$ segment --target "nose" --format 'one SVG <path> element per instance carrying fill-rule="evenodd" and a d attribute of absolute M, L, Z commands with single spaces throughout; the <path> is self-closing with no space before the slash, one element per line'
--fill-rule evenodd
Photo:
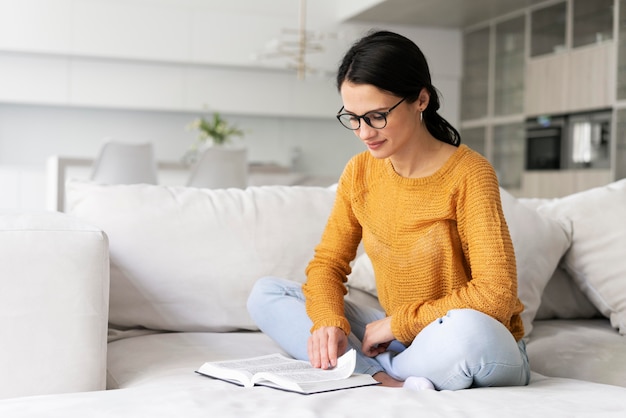
<path fill-rule="evenodd" d="M 364 141 L 373 137 L 377 135 L 377 130 L 371 127 L 366 123 L 363 121 L 360 126 L 360 127 L 356 132 L 360 139 Z"/>

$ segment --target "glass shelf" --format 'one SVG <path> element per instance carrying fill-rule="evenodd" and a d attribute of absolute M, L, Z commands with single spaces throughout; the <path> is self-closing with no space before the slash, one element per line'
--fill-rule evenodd
<path fill-rule="evenodd" d="M 525 51 L 525 16 L 521 16 L 495 25 L 495 41 L 496 45 L 495 60 L 495 88 L 494 115 L 500 115 L 523 114 Z"/>
<path fill-rule="evenodd" d="M 468 33 L 464 36 L 464 52 L 462 92 L 461 117 L 464 120 L 478 119 L 487 116 L 488 96 L 489 56 L 489 35 L 490 29 L 488 27 L 474 32 Z"/>
<path fill-rule="evenodd" d="M 497 174 L 500 184 L 503 188 L 517 189 L 521 188 L 522 174 L 524 170 L 525 152 L 525 131 L 523 123 L 511 123 L 513 124 L 499 125 L 494 126 L 493 137 L 493 150 L 492 163 Z"/>
<path fill-rule="evenodd" d="M 622 100 L 626 99 L 626 0 L 620 0 L 619 9 L 618 55 L 617 60 L 617 90 L 616 94 L 618 100 Z"/>
<path fill-rule="evenodd" d="M 592 1 L 586 0 L 574 0 L 573 7 L 573 48 L 601 42 L 613 39 L 613 0 L 596 0 Z"/>
<path fill-rule="evenodd" d="M 567 9 L 566 1 L 552 6 L 536 10 L 531 13 L 531 57 L 557 52 L 566 48 L 566 13 Z"/>

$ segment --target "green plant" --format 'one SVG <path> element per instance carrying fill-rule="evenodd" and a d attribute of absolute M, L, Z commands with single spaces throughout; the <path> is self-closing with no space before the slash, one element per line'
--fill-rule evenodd
<path fill-rule="evenodd" d="M 216 145 L 222 145 L 230 141 L 233 136 L 243 136 L 244 132 L 235 126 L 228 123 L 219 113 L 214 112 L 212 120 L 208 120 L 203 117 L 194 120 L 189 126 L 190 129 L 198 130 L 199 134 L 196 143 L 202 143 L 211 142 Z"/>
<path fill-rule="evenodd" d="M 182 161 L 188 164 L 192 164 L 197 161 L 198 155 L 203 146 L 209 146 L 214 145 L 221 146 L 231 141 L 233 137 L 237 136 L 242 137 L 244 134 L 243 130 L 231 125 L 216 111 L 211 118 L 200 117 L 191 122 L 187 127 L 188 130 L 198 131 L 198 135 L 188 151 L 183 155 Z"/>

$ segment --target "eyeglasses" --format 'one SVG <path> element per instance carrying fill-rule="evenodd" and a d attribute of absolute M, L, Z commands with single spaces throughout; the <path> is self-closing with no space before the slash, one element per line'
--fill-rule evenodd
<path fill-rule="evenodd" d="M 361 119 L 363 119 L 367 125 L 375 129 L 381 129 L 387 126 L 387 116 L 406 99 L 404 98 L 385 112 L 371 111 L 359 116 L 352 113 L 341 113 L 344 109 L 344 107 L 341 108 L 336 116 L 340 123 L 346 128 L 350 130 L 358 130 L 361 126 Z"/>

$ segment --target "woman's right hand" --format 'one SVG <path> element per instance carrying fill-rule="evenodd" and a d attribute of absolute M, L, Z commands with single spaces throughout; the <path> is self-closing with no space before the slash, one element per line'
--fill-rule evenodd
<path fill-rule="evenodd" d="M 348 338 L 344 331 L 338 327 L 321 327 L 314 331 L 308 339 L 308 354 L 311 365 L 316 368 L 328 369 L 337 366 L 337 358 L 345 353 L 348 345 Z"/>

